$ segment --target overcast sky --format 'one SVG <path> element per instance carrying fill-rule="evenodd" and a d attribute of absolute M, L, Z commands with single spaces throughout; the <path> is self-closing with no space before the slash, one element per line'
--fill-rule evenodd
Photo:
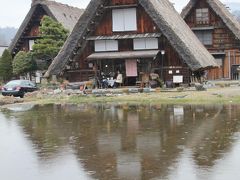
<path fill-rule="evenodd" d="M 31 5 L 31 1 L 33 0 L 1 0 L 0 13 L 0 27 L 14 27 L 18 28 L 22 22 L 29 10 Z M 59 2 L 73 6 L 84 8 L 86 7 L 90 0 L 57 0 L 55 1 Z M 182 8 L 186 5 L 189 0 L 169 0 L 175 4 L 175 8 L 180 12 Z M 220 0 L 223 2 L 240 2 L 240 0 Z"/>

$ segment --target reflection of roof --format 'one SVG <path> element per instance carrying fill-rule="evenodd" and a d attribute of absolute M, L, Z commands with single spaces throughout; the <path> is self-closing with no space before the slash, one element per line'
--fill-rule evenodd
<path fill-rule="evenodd" d="M 46 11 L 47 15 L 51 17 L 60 23 L 67 29 L 71 31 L 84 11 L 85 10 L 63 4 L 54 1 L 46 0 L 33 0 L 30 11 L 29 11 L 19 29 L 12 42 L 9 48 L 12 52 L 17 43 L 20 38 L 27 27 L 29 23 L 33 17 L 34 13 L 37 9 L 39 7 L 41 7 Z"/>
<path fill-rule="evenodd" d="M 198 39 L 180 16 L 171 3 L 167 0 L 138 0 L 139 5 L 141 5 L 145 10 L 151 18 L 179 55 L 184 62 L 194 71 L 200 69 L 215 66 L 217 66 L 214 59 Z M 105 10 L 104 5 L 107 0 L 91 0 L 87 8 L 79 20 L 71 34 L 65 43 L 62 49 L 57 56 L 53 61 L 48 70 L 45 76 L 48 76 L 53 74 L 57 75 L 63 72 L 67 64 L 77 52 L 82 52 L 86 46 L 86 38 L 89 37 L 91 24 L 96 21 L 96 14 L 105 14 L 103 13 Z"/>
<path fill-rule="evenodd" d="M 154 57 L 158 54 L 159 50 L 147 50 L 145 51 L 132 51 L 114 52 L 106 52 L 94 53 L 87 57 L 88 60 L 92 60 L 111 59 L 120 59 L 133 58 L 131 59 L 138 58 L 149 58 Z"/>
<path fill-rule="evenodd" d="M 18 105 L 14 104 L 12 105 L 10 105 L 6 107 L 8 110 L 16 112 L 25 112 L 31 110 L 33 108 L 34 108 L 35 105 L 33 104 L 23 104 L 19 105 L 18 103 Z"/>
<path fill-rule="evenodd" d="M 222 3 L 218 0 L 206 0 L 206 1 L 212 9 L 223 21 L 226 25 L 239 40 L 240 40 L 240 24 L 237 20 L 224 5 L 223 3 Z M 187 5 L 183 10 L 181 14 L 184 20 L 191 11 L 194 7 L 194 5 L 200 0 L 190 0 L 190 1 Z"/>

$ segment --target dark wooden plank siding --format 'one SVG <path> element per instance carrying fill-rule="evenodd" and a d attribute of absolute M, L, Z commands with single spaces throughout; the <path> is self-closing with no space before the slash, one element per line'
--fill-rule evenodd
<path fill-rule="evenodd" d="M 227 27 L 219 16 L 216 15 L 216 14 L 209 6 L 206 2 L 205 0 L 201 0 L 203 1 L 198 1 L 198 3 L 196 3 L 195 8 L 193 8 L 189 14 L 185 19 L 186 22 L 191 28 L 196 27 L 205 27 L 212 26 L 214 27 L 213 34 L 213 45 L 211 46 L 206 46 L 208 50 L 217 50 L 217 51 L 225 49 L 230 49 L 235 48 L 238 43 L 233 34 Z M 208 24 L 198 24 L 196 21 L 196 9 L 198 9 L 199 8 L 209 8 L 209 16 L 210 20 Z"/>
<path fill-rule="evenodd" d="M 96 28 L 95 33 L 92 35 L 99 36 L 104 35 L 109 36 L 113 35 L 112 28 L 112 12 L 110 9 L 108 10 L 104 13 L 104 16 L 99 24 Z"/>
<path fill-rule="evenodd" d="M 136 4 L 137 2 L 137 0 L 111 0 L 111 5 L 123 5 Z"/>
<path fill-rule="evenodd" d="M 96 28 L 95 33 L 94 31 L 93 35 L 98 36 L 102 35 L 109 36 L 116 34 L 135 34 L 150 33 L 159 32 L 158 28 L 157 27 L 154 22 L 153 22 L 149 16 L 141 6 L 138 6 L 137 11 L 137 31 L 127 32 L 113 32 L 112 29 L 112 9 L 108 9 L 104 14 L 104 16 L 99 24 Z"/>
<path fill-rule="evenodd" d="M 76 56 L 70 67 L 72 69 L 70 70 L 66 73 L 66 78 L 71 82 L 86 81 L 93 77 L 94 77 L 94 73 L 93 69 L 89 67 L 89 63 L 86 58 L 91 54 L 94 52 L 94 42 L 92 41 L 88 41 L 87 45 L 82 54 L 80 55 L 82 56 Z"/>
<path fill-rule="evenodd" d="M 173 81 L 173 76 L 178 75 L 182 75 L 184 78 L 184 83 L 190 83 L 190 71 L 188 67 L 181 59 L 178 54 L 170 44 L 165 37 L 159 37 L 159 50 L 163 50 L 167 51 L 163 57 L 159 52 L 156 58 L 144 58 L 138 61 L 144 63 L 140 66 L 146 71 L 147 67 L 146 66 L 150 65 L 152 71 L 155 70 L 160 74 L 162 72 L 165 81 Z M 157 27 L 150 17 L 145 11 L 144 8 L 139 5 L 136 0 L 112 0 L 109 6 L 114 6 L 121 7 L 121 5 L 137 4 L 137 26 L 137 30 L 132 32 L 112 32 L 112 8 L 106 8 L 102 18 L 100 22 L 96 25 L 95 29 L 90 36 L 106 36 L 130 34 L 139 34 L 161 32 Z M 68 71 L 67 76 L 70 81 L 87 81 L 92 74 L 94 70 L 88 67 L 88 62 L 86 59 L 90 54 L 94 53 L 94 41 L 88 41 L 87 45 L 83 52 L 81 56 L 76 59 L 79 64 L 79 68 L 77 69 Z M 119 51 L 133 51 L 133 39 L 122 39 L 118 41 Z M 109 60 L 109 64 L 114 63 L 114 60 Z M 123 66 L 125 63 L 125 59 L 122 59 Z M 169 71 L 172 71 L 172 74 L 169 74 Z M 161 67 L 163 63 L 163 69 Z M 137 70 L 141 71 L 141 68 Z"/>
<path fill-rule="evenodd" d="M 209 45 L 205 47 L 211 52 L 225 52 L 226 54 L 225 59 L 224 57 L 223 65 L 222 67 L 213 69 L 208 71 L 208 79 L 212 80 L 216 79 L 227 78 L 231 78 L 231 74 L 230 70 L 233 64 L 240 64 L 239 57 L 239 52 L 240 54 L 239 47 L 240 41 L 236 39 L 234 35 L 218 15 L 211 8 L 207 3 L 206 0 L 201 0 L 203 1 L 198 1 L 194 7 L 185 19 L 186 22 L 191 28 L 196 27 L 207 27 L 211 26 L 215 29 L 212 30 L 212 35 L 213 39 L 212 40 L 213 44 L 209 46 Z M 209 8 L 209 23 L 205 24 L 198 24 L 196 21 L 196 9 L 198 9 L 199 8 Z"/>
<path fill-rule="evenodd" d="M 128 39 L 124 40 L 120 40 L 118 41 L 119 47 L 119 51 L 133 51 L 133 40 L 131 39 Z"/>
<path fill-rule="evenodd" d="M 143 7 L 140 6 L 138 9 L 137 14 L 137 18 L 138 32 L 136 33 L 150 33 L 159 32 L 159 30 L 155 24 L 143 8 Z"/>
<path fill-rule="evenodd" d="M 71 82 L 76 82 L 87 81 L 92 78 L 95 76 L 93 75 L 95 75 L 93 70 L 85 69 L 80 70 L 68 71 L 65 75 L 67 80 L 69 80 Z"/>
<path fill-rule="evenodd" d="M 27 27 L 25 28 L 23 33 L 18 43 L 18 47 L 17 45 L 18 51 L 16 52 L 21 51 L 29 51 L 29 39 L 36 39 L 39 35 L 39 29 L 41 20 L 45 14 L 46 16 L 47 14 L 43 8 L 39 6 L 39 7 L 36 8 L 36 10 L 33 15 Z"/>
<path fill-rule="evenodd" d="M 183 82 L 186 84 L 190 83 L 190 71 L 186 63 L 184 63 L 178 54 L 166 39 L 165 39 L 164 43 L 166 54 L 165 53 L 164 57 L 161 57 L 164 62 L 163 61 L 164 75 L 164 80 L 167 81 L 173 81 L 173 76 L 183 75 Z M 172 74 L 169 73 L 169 71 L 172 71 Z M 179 71 L 179 73 L 176 72 Z"/>

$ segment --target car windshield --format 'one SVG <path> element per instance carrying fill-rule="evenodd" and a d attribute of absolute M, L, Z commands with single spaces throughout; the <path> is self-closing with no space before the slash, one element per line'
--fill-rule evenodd
<path fill-rule="evenodd" d="M 34 87 L 36 86 L 30 81 L 28 80 L 15 80 L 8 82 L 4 87 L 8 88 L 12 88 L 17 86 L 26 87 L 31 87 L 29 86 Z"/>
<path fill-rule="evenodd" d="M 15 81 L 11 81 L 6 84 L 5 87 L 13 87 L 21 85 L 21 81 L 19 80 L 13 80 Z"/>

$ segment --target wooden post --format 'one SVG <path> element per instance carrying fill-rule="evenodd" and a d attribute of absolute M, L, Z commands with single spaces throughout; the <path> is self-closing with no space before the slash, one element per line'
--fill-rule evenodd
<path fill-rule="evenodd" d="M 228 66 L 229 70 L 229 79 L 231 79 L 231 51 L 228 51 L 228 56 L 229 68 Z"/>

